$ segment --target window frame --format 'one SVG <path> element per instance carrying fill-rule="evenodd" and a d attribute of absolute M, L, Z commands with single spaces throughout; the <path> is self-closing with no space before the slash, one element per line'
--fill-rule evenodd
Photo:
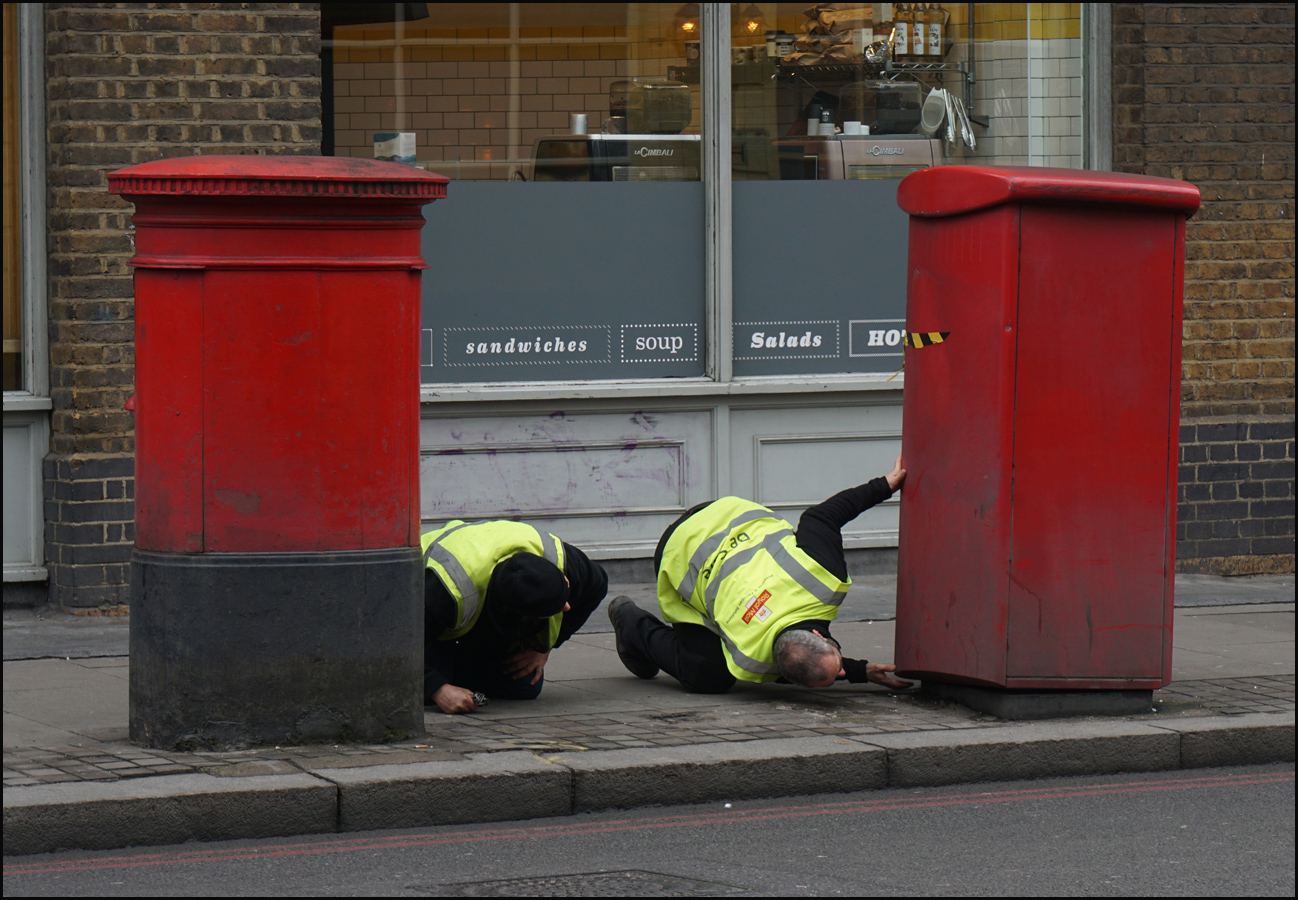
<path fill-rule="evenodd" d="M 43 460 L 49 449 L 51 399 L 49 389 L 46 254 L 47 239 L 44 44 L 44 4 L 19 3 L 17 11 L 16 46 L 18 57 L 17 73 L 19 182 L 19 263 L 22 268 L 19 289 L 22 320 L 23 390 L 3 391 L 3 425 L 7 442 L 16 439 L 24 443 L 26 470 L 13 459 L 15 471 L 7 471 L 5 498 L 7 524 L 17 523 L 27 557 L 6 561 L 3 570 L 4 583 L 46 581 L 49 575 L 45 563 L 43 488 Z"/>
<path fill-rule="evenodd" d="M 18 3 L 17 15 L 19 130 L 17 147 L 20 160 L 19 193 L 20 262 L 22 273 L 19 286 L 22 321 L 22 341 L 23 390 L 3 391 L 3 412 L 50 410 L 47 308 L 45 165 L 44 29 L 42 4 Z"/>

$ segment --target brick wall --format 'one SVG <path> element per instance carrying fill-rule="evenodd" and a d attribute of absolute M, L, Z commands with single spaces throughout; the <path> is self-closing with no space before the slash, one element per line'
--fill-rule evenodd
<path fill-rule="evenodd" d="M 1287 4 L 1220 4 L 1114 4 L 1114 169 L 1186 180 L 1201 188 L 1204 207 L 1188 223 L 1183 346 L 1181 456 L 1177 556 L 1180 570 L 1234 574 L 1294 571 L 1294 8 Z"/>
<path fill-rule="evenodd" d="M 52 412 L 50 453 L 45 462 L 46 542 L 51 602 L 73 608 L 113 607 L 128 600 L 128 563 L 133 541 L 133 421 L 123 404 L 133 391 L 133 306 L 128 229 L 131 206 L 106 192 L 107 171 L 158 158 L 199 154 L 318 153 L 320 140 L 319 13 L 317 4 L 45 4 L 46 11 L 49 248 L 49 329 Z"/>

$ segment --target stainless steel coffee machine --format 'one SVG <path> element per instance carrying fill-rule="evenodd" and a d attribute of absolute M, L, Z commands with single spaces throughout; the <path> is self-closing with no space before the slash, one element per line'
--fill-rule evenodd
<path fill-rule="evenodd" d="M 700 135 L 679 133 L 691 123 L 693 113 L 690 85 L 661 78 L 637 78 L 614 82 L 610 89 L 609 116 L 604 121 L 599 134 L 576 133 L 538 138 L 534 145 L 530 181 L 599 181 L 641 182 L 646 181 L 697 181 L 700 177 Z"/>
<path fill-rule="evenodd" d="M 837 134 L 832 136 L 818 136 L 780 139 L 775 144 L 781 180 L 844 180 L 899 179 L 920 169 L 945 163 L 941 140 L 920 134 L 853 135 Z"/>
<path fill-rule="evenodd" d="M 700 176 L 700 135 L 677 135 L 673 136 L 592 134 L 552 136 L 538 139 L 535 145 L 531 181 L 597 182 L 698 181 Z"/>

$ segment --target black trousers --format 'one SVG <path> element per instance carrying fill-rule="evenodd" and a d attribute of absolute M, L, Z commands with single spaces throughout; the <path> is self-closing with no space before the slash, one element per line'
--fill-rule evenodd
<path fill-rule="evenodd" d="M 534 684 L 530 684 L 531 674 L 514 679 L 504 673 L 505 661 L 518 650 L 518 641 L 505 640 L 483 629 L 476 629 L 453 644 L 454 664 L 449 683 L 483 694 L 494 699 L 529 700 L 538 697 L 544 683 L 543 677 Z M 432 692 L 426 683 L 424 692 L 426 701 Z"/>
<path fill-rule="evenodd" d="M 724 693 L 732 687 L 736 680 L 727 667 L 720 637 L 704 626 L 685 623 L 666 624 L 653 615 L 642 610 L 620 632 L 622 639 L 651 660 L 663 671 L 677 679 L 686 690 L 695 693 Z M 677 527 L 691 515 L 708 505 L 709 501 L 691 508 L 668 527 L 659 542 L 654 557 L 655 573 L 660 570 L 665 544 Z"/>
<path fill-rule="evenodd" d="M 736 680 L 727 667 L 720 637 L 704 626 L 685 623 L 665 624 L 655 616 L 642 610 L 628 626 L 618 632 L 624 641 L 654 662 L 660 669 L 678 680 L 686 690 L 695 693 L 724 693 L 732 687 Z"/>

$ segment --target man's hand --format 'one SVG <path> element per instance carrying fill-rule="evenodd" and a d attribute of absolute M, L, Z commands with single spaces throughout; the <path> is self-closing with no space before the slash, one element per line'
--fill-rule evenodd
<path fill-rule="evenodd" d="M 504 673 L 511 678 L 523 678 L 530 674 L 532 677 L 529 684 L 535 684 L 542 678 L 543 668 L 548 659 L 549 652 L 539 652 L 524 647 L 506 659 Z"/>
<path fill-rule="evenodd" d="M 898 679 L 891 674 L 897 667 L 893 664 L 867 663 L 867 677 L 869 681 L 886 687 L 899 690 L 911 687 L 912 683 Z"/>
<path fill-rule="evenodd" d="M 472 691 L 447 683 L 433 693 L 433 699 L 438 708 L 444 713 L 451 714 L 474 712 L 477 708 Z"/>
<path fill-rule="evenodd" d="M 900 454 L 895 461 L 893 469 L 885 477 L 891 490 L 895 493 L 906 477 L 906 471 L 902 466 L 902 458 Z"/>

